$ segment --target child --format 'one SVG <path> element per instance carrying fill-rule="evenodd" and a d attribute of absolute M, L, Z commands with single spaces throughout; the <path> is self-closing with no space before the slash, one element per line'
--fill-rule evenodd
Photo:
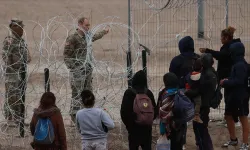
<path fill-rule="evenodd" d="M 106 150 L 107 148 L 107 133 L 109 129 L 113 129 L 114 127 L 114 123 L 113 121 L 108 114 L 101 109 L 99 108 L 93 108 L 93 107 L 95 103 L 95 98 L 93 94 L 90 90 L 84 90 L 81 94 L 82 102 L 85 107 L 85 108 L 80 110 L 77 112 L 76 117 L 77 127 L 80 132 L 82 136 L 82 142 L 83 150 L 87 149 L 96 150 Z"/>
<path fill-rule="evenodd" d="M 174 98 L 179 88 L 179 83 L 178 79 L 176 75 L 172 73 L 166 73 L 163 78 L 165 87 L 165 88 L 160 92 L 157 106 L 158 106 L 159 111 L 160 125 L 160 131 L 161 135 L 166 135 L 167 137 L 171 139 L 171 150 L 182 150 L 182 149 L 184 142 L 185 126 L 186 122 L 183 122 L 177 121 L 181 119 L 174 115 L 173 111 L 174 102 Z M 181 117 L 183 116 L 178 116 Z"/>
<path fill-rule="evenodd" d="M 40 102 L 40 104 L 38 108 L 34 109 L 34 113 L 32 119 L 30 123 L 30 130 L 33 137 L 34 135 L 34 140 L 31 144 L 32 148 L 36 150 L 49 150 L 47 149 L 54 150 L 67 150 L 66 135 L 63 119 L 60 110 L 56 105 L 56 99 L 55 95 L 51 92 L 45 92 L 42 96 Z M 45 132 L 47 127 L 47 131 L 52 131 L 48 129 L 52 126 L 46 125 L 49 123 L 43 124 L 41 124 L 40 119 L 50 119 L 47 121 L 51 122 L 53 128 L 54 134 L 54 140 L 52 144 L 45 144 L 37 143 L 37 136 L 39 139 L 42 134 L 40 133 L 48 133 L 46 132 Z M 39 125 L 43 126 L 43 128 L 39 128 Z M 49 137 L 47 136 L 46 140 Z"/>
<path fill-rule="evenodd" d="M 200 117 L 199 112 L 200 114 L 201 99 L 200 92 L 199 94 L 200 84 L 200 80 L 202 68 L 202 64 L 201 59 L 197 59 L 194 64 L 193 68 L 193 72 L 190 73 L 190 75 L 188 75 L 188 77 L 186 85 L 186 90 L 185 95 L 186 95 L 194 101 L 195 105 L 195 114 L 194 121 L 201 123 L 203 123 L 203 122 Z"/>

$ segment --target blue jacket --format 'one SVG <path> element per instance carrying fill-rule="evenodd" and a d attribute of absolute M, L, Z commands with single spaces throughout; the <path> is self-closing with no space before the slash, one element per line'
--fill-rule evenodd
<path fill-rule="evenodd" d="M 231 57 L 234 63 L 232 68 L 230 76 L 227 80 L 223 82 L 223 87 L 225 87 L 229 89 L 229 99 L 228 103 L 229 103 L 232 105 L 236 105 L 242 103 L 243 101 L 247 96 L 247 88 L 246 84 L 247 80 L 247 74 L 248 68 L 247 63 L 244 58 L 245 52 L 245 48 L 243 44 L 244 43 L 238 42 L 233 44 L 232 44 L 229 49 L 231 54 Z"/>

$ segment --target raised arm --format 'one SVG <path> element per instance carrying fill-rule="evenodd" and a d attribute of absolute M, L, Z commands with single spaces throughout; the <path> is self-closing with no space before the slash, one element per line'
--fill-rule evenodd
<path fill-rule="evenodd" d="M 100 39 L 110 31 L 108 30 L 105 30 L 101 31 L 97 33 L 93 36 L 92 41 L 93 42 L 99 39 Z"/>

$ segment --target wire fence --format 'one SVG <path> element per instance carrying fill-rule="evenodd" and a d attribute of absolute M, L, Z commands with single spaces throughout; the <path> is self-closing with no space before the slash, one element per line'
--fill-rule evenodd
<path fill-rule="evenodd" d="M 148 56 L 148 64 L 147 68 L 150 88 L 154 91 L 155 96 L 157 97 L 159 91 L 163 86 L 162 76 L 168 71 L 171 59 L 175 56 L 179 54 L 178 46 L 178 42 L 181 37 L 188 36 L 194 37 L 195 45 L 195 52 L 199 54 L 199 48 L 205 47 L 210 49 L 219 50 L 221 46 L 220 38 L 221 30 L 225 29 L 228 25 L 236 28 L 235 38 L 240 38 L 245 45 L 246 49 L 246 58 L 249 62 L 250 35 L 249 34 L 250 29 L 249 25 L 250 17 L 250 1 L 246 0 L 167 0 L 131 0 L 131 24 L 134 31 L 140 37 L 139 42 L 148 47 L 152 51 L 150 56 Z M 210 114 L 211 119 L 222 119 L 224 112 L 224 103 L 222 103 L 219 109 L 213 110 Z M 198 38 L 201 31 L 203 38 Z M 213 65 L 216 69 L 217 62 Z M 141 68 L 140 64 L 137 69 Z"/>

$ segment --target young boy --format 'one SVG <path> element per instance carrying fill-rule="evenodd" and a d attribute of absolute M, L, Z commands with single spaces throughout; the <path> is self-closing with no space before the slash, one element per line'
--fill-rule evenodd
<path fill-rule="evenodd" d="M 165 87 L 159 94 L 159 97 L 157 107 L 159 109 L 160 127 L 160 131 L 161 135 L 165 135 L 169 138 L 171 139 L 171 150 L 182 150 L 182 149 L 184 142 L 185 126 L 186 122 L 175 122 L 180 119 L 175 116 L 172 111 L 174 103 L 174 98 L 179 88 L 179 83 L 178 79 L 176 75 L 172 73 L 168 73 L 164 75 L 163 79 Z"/>
<path fill-rule="evenodd" d="M 187 80 L 188 81 L 185 88 L 186 90 L 185 95 L 192 99 L 194 99 L 193 100 L 195 104 L 195 114 L 194 121 L 201 123 L 203 123 L 203 122 L 200 117 L 200 113 L 201 99 L 199 88 L 200 90 L 200 80 L 202 68 L 202 63 L 200 58 L 196 60 L 193 67 L 193 72 L 192 72 L 188 75 Z"/>
<path fill-rule="evenodd" d="M 95 103 L 95 98 L 93 94 L 90 90 L 84 90 L 81 94 L 82 102 L 85 107 L 85 108 L 78 111 L 76 115 L 76 117 L 77 127 L 80 132 L 82 136 L 83 150 L 88 149 L 102 150 L 106 150 L 107 148 L 107 133 L 109 129 L 113 129 L 114 127 L 114 123 L 113 121 L 108 114 L 101 109 L 99 108 L 93 108 L 93 107 Z"/>

